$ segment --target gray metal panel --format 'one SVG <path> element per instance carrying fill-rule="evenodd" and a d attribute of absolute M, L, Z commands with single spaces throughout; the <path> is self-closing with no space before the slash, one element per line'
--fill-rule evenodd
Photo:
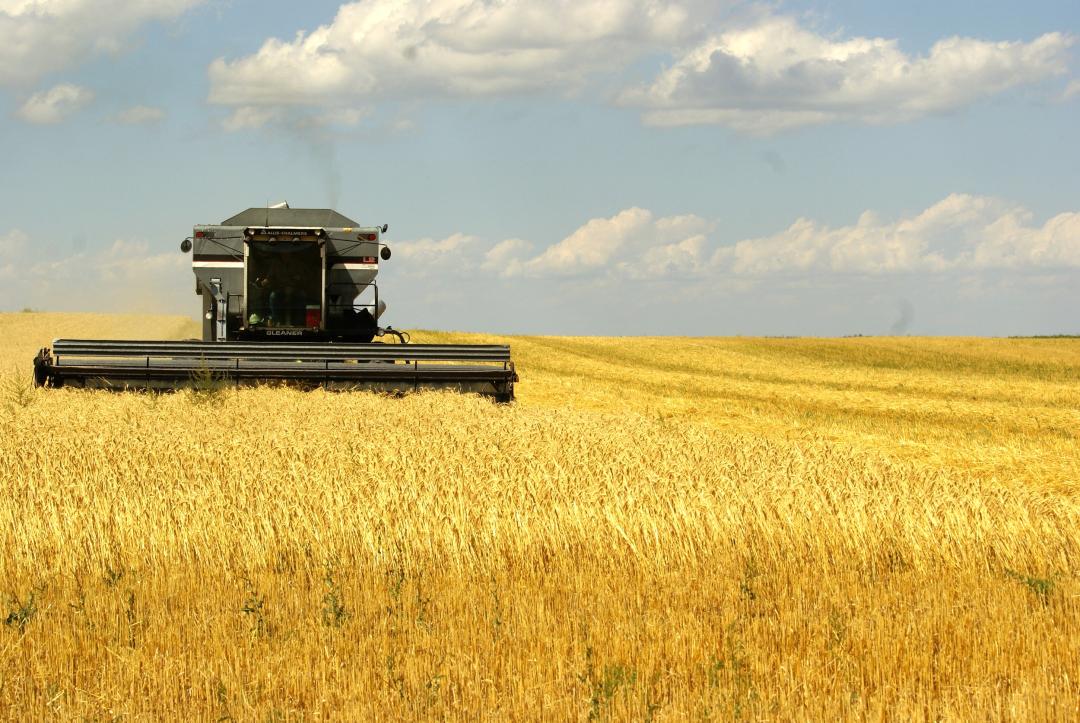
<path fill-rule="evenodd" d="M 339 231 L 333 230 L 328 232 L 327 236 L 328 256 L 342 255 L 355 256 L 378 256 L 379 250 L 379 241 L 359 241 L 357 237 L 358 233 L 346 233 Z M 356 229 L 358 231 L 375 232 L 375 229 Z"/>
<path fill-rule="evenodd" d="M 204 295 L 202 313 L 204 317 L 203 326 L 203 340 L 212 340 L 212 322 L 205 319 L 206 313 L 212 309 L 213 303 L 209 293 L 212 279 L 220 279 L 223 293 L 227 295 L 244 294 L 244 265 L 245 245 L 242 227 L 196 226 L 194 230 L 203 232 L 207 235 L 203 237 L 193 236 L 192 269 L 196 277 L 198 284 Z"/>
<path fill-rule="evenodd" d="M 358 227 L 357 223 L 332 209 L 250 208 L 223 221 L 221 226 L 276 226 L 342 228 Z"/>
<path fill-rule="evenodd" d="M 192 251 L 193 256 L 210 255 L 232 255 L 238 260 L 243 260 L 244 250 L 244 244 L 243 227 L 201 226 L 196 226 L 194 230 L 208 232 L 206 237 L 192 237 L 193 246 Z"/>

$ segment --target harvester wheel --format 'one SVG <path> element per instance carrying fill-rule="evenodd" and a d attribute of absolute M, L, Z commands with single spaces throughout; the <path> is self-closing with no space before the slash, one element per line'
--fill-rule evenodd
<path fill-rule="evenodd" d="M 49 349 L 42 348 L 34 360 L 34 382 L 36 387 L 45 387 L 48 380 L 48 363 L 50 359 Z"/>

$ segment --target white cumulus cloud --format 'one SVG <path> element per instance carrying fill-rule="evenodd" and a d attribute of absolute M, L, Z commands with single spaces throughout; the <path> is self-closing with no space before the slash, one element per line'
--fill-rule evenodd
<path fill-rule="evenodd" d="M 459 232 L 441 240 L 423 239 L 394 245 L 408 273 L 422 275 L 433 269 L 476 269 L 497 276 L 544 279 L 601 278 L 638 280 L 680 278 L 700 281 L 773 278 L 811 282 L 854 275 L 869 277 L 902 274 L 938 275 L 947 273 L 976 274 L 989 270 L 1026 272 L 1080 268 L 1080 212 L 1064 212 L 1038 225 L 1029 209 L 1002 199 L 955 193 L 917 213 L 890 221 L 868 210 L 851 225 L 834 227 L 803 217 L 775 234 L 723 244 L 715 237 L 719 224 L 695 215 L 658 217 L 647 209 L 632 206 L 609 217 L 591 218 L 562 239 L 544 246 L 516 237 L 492 244 Z"/>
<path fill-rule="evenodd" d="M 612 274 L 639 278 L 647 276 L 693 273 L 704 268 L 708 260 L 706 234 L 714 225 L 695 215 L 657 217 L 649 210 L 633 207 L 606 218 L 592 218 L 563 239 L 536 252 L 537 245 L 525 239 L 511 238 L 491 244 L 477 237 L 459 232 L 437 241 L 430 238 L 395 243 L 393 250 L 396 258 L 400 258 L 407 274 L 423 275 L 432 270 L 465 269 L 471 273 L 474 269 L 504 277 L 563 278 Z"/>
<path fill-rule="evenodd" d="M 520 272 L 522 258 L 528 255 L 535 248 L 532 243 L 522 239 L 514 238 L 501 241 L 485 252 L 481 266 L 483 270 L 505 275 L 513 275 Z"/>
<path fill-rule="evenodd" d="M 367 0 L 343 4 L 332 22 L 290 40 L 268 39 L 255 54 L 233 60 L 217 59 L 210 65 L 211 102 L 236 106 L 320 104 L 336 105 L 358 99 L 428 96 L 479 96 L 547 89 L 567 90 L 580 87 L 593 73 L 617 71 L 644 53 L 679 42 L 691 28 L 690 12 L 683 4 L 650 0 L 506 0 L 496 3 L 483 0 Z"/>
<path fill-rule="evenodd" d="M 149 309 L 190 308 L 187 302 L 190 291 L 190 258 L 178 252 L 171 243 L 167 249 L 144 240 L 118 239 L 106 247 L 62 256 L 49 256 L 47 251 L 30 253 L 30 237 L 18 230 L 0 236 L 0 277 L 6 280 L 0 287 L 0 309 L 35 308 L 88 310 L 92 311 Z M 36 239 L 39 248 L 49 248 Z"/>
<path fill-rule="evenodd" d="M 656 218 L 652 212 L 634 206 L 608 218 L 597 218 L 590 220 L 562 240 L 550 246 L 538 255 L 514 267 L 516 271 L 529 275 L 576 275 L 608 269 L 616 269 L 629 275 L 637 275 L 642 264 L 649 265 L 655 273 L 668 273 L 676 270 L 689 271 L 701 254 L 705 238 L 703 234 L 711 226 L 706 220 L 694 215 L 686 215 Z"/>
<path fill-rule="evenodd" d="M 459 266 L 465 258 L 475 255 L 480 241 L 477 237 L 461 233 L 455 233 L 440 240 L 428 238 L 411 241 L 406 241 L 395 243 L 392 249 L 395 256 L 401 259 L 410 273 L 423 274 L 430 270 L 448 268 Z"/>
<path fill-rule="evenodd" d="M 48 90 L 35 93 L 26 100 L 16 112 L 17 117 L 29 123 L 38 124 L 52 124 L 59 123 L 88 105 L 94 100 L 94 93 L 89 89 L 71 84 L 59 84 Z"/>
<path fill-rule="evenodd" d="M 630 278 L 642 278 L 695 275 L 701 272 L 706 256 L 708 241 L 705 235 L 698 234 L 674 243 L 653 245 L 641 255 L 640 263 L 623 262 L 616 268 Z"/>
<path fill-rule="evenodd" d="M 635 207 L 623 211 L 610 218 L 598 218 L 592 219 L 568 236 L 525 264 L 525 269 L 532 273 L 574 274 L 606 266 L 616 254 L 638 239 L 643 239 L 652 227 L 653 216 L 650 211 Z"/>
<path fill-rule="evenodd" d="M 635 205 L 612 216 L 592 217 L 562 239 L 545 245 L 514 237 L 493 243 L 459 232 L 445 238 L 397 242 L 393 248 L 406 276 L 424 277 L 439 272 L 472 273 L 474 269 L 491 276 L 519 279 L 691 280 L 707 284 L 774 279 L 810 284 L 855 276 L 869 278 L 902 275 L 929 277 L 947 275 L 976 277 L 985 271 L 1030 273 L 1080 268 L 1080 211 L 1057 214 L 1040 225 L 1024 206 L 997 198 L 954 193 L 923 211 L 889 220 L 867 210 L 852 225 L 835 227 L 802 217 L 784 229 L 766 236 L 725 243 L 716 238 L 718 223 L 693 214 L 660 217 Z"/>
<path fill-rule="evenodd" d="M 868 211 L 854 225 L 834 228 L 806 219 L 798 219 L 787 229 L 771 236 L 743 240 L 716 250 L 711 264 L 717 272 L 756 276 L 843 273 L 872 274 L 1080 267 L 1080 212 L 1061 213 L 1040 226 L 1032 223 L 1034 214 L 1021 206 L 990 197 L 953 194 L 912 217 L 889 222 Z"/>
<path fill-rule="evenodd" d="M 150 278 L 169 276 L 183 277 L 182 272 L 190 266 L 190 259 L 174 250 L 160 251 L 152 250 L 148 241 L 118 239 L 113 242 L 108 249 L 94 258 L 90 264 L 105 282 L 117 282 L 138 281 Z"/>
<path fill-rule="evenodd" d="M 955 36 L 937 41 L 926 55 L 915 56 L 902 52 L 896 39 L 858 37 L 834 40 L 804 28 L 792 17 L 766 16 L 747 26 L 719 31 L 682 54 L 650 84 L 622 92 L 619 103 L 643 109 L 646 123 L 660 125 L 721 124 L 746 132 L 764 134 L 798 126 L 840 121 L 876 124 L 906 121 L 931 113 L 956 109 L 1016 86 L 1037 82 L 1067 72 L 1067 51 L 1075 39 L 1063 33 L 1048 33 L 1028 42 L 995 42 Z"/>
<path fill-rule="evenodd" d="M 104 53 L 111 54 L 119 52 L 136 42 L 135 31 L 146 22 L 173 18 L 205 0 L 0 0 L 0 87 L 24 86 L 35 82 L 44 76 L 70 67 L 83 59 Z"/>
<path fill-rule="evenodd" d="M 901 122 L 963 107 L 1007 90 L 1067 73 L 1072 36 L 1055 31 L 1026 42 L 956 37 L 942 38 L 924 55 L 903 52 L 897 39 L 877 37 L 831 37 L 806 28 L 793 17 L 760 13 L 751 21 L 720 20 L 723 3 L 649 0 L 502 0 L 367 0 L 343 4 L 332 22 L 289 39 L 268 38 L 256 53 L 234 59 L 218 58 L 209 67 L 211 103 L 239 108 L 232 124 L 259 117 L 255 109 L 338 107 L 396 99 L 492 96 L 526 92 L 572 93 L 598 81 L 618 87 L 632 66 L 645 58 L 668 57 L 671 63 L 650 83 L 625 89 L 614 98 L 619 105 L 640 109 L 646 123 L 657 125 L 722 124 L 747 133 L 766 134 L 800 126 L 843 121 L 874 124 Z"/>

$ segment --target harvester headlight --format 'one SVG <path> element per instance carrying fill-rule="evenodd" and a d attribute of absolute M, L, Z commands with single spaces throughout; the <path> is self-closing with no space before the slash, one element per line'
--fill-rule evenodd
<path fill-rule="evenodd" d="M 391 252 L 388 246 L 383 246 L 380 252 L 380 257 L 384 260 L 389 260 L 391 257 Z"/>
<path fill-rule="evenodd" d="M 180 249 L 182 253 L 186 253 L 190 251 L 192 247 L 192 243 L 189 238 L 185 238 L 180 245 Z"/>

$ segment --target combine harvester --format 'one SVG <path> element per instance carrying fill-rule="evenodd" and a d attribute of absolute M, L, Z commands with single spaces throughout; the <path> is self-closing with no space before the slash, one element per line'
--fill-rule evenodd
<path fill-rule="evenodd" d="M 379 261 L 391 258 L 390 249 L 379 240 L 388 227 L 364 227 L 330 209 L 293 209 L 285 205 L 248 209 L 217 225 L 199 225 L 181 245 L 181 252 L 191 252 L 197 295 L 202 297 L 203 341 L 127 341 L 59 339 L 40 351 L 34 362 L 35 383 L 40 386 L 65 387 L 177 389 L 203 378 L 238 384 L 285 382 L 336 389 L 369 389 L 395 393 L 424 389 L 449 389 L 486 395 L 504 403 L 513 400 L 516 375 L 508 346 L 409 344 L 408 334 L 378 324 L 385 307 L 376 283 Z"/>

